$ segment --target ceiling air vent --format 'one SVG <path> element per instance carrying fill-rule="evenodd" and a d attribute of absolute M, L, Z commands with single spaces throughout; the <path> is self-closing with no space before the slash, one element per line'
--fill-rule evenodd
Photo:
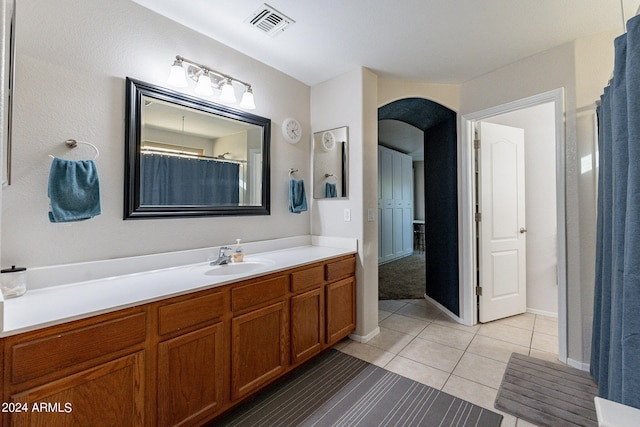
<path fill-rule="evenodd" d="M 272 37 L 274 37 L 282 32 L 290 25 L 296 22 L 267 4 L 263 4 L 263 6 L 258 9 L 249 17 L 245 20 L 248 24 Z"/>

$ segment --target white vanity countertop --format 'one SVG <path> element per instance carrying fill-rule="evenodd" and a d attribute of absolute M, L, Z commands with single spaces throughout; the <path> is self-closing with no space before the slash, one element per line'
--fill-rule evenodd
<path fill-rule="evenodd" d="M 245 262 L 265 260 L 266 264 L 244 274 L 215 276 L 204 274 L 212 269 L 207 261 L 114 276 L 30 289 L 22 296 L 5 300 L 0 305 L 3 323 L 0 336 L 7 336 L 108 312 L 239 281 L 336 257 L 356 253 L 356 239 L 330 239 L 318 242 L 316 238 L 312 244 L 256 253 L 245 250 Z"/>

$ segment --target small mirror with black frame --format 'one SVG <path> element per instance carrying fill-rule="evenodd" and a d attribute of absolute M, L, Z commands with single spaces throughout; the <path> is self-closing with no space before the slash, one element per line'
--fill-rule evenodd
<path fill-rule="evenodd" d="M 329 199 L 348 198 L 348 126 L 313 133 L 313 195 L 315 199 Z"/>
<path fill-rule="evenodd" d="M 127 78 L 126 87 L 125 190 L 124 219 L 221 215 L 268 215 L 270 211 L 270 178 L 269 153 L 271 120 L 262 117 L 158 86 Z"/>

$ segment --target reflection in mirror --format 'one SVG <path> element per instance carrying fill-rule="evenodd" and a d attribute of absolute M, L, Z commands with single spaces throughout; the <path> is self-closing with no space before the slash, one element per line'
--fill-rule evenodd
<path fill-rule="evenodd" d="M 269 146 L 270 120 L 149 84 L 127 78 L 127 164 L 125 206 L 125 218 L 215 215 L 263 215 L 269 213 Z"/>
<path fill-rule="evenodd" d="M 314 198 L 318 199 L 327 198 L 346 198 L 348 195 L 347 191 L 348 185 L 348 127 L 339 127 L 341 128 L 332 129 L 315 133 L 313 139 L 313 188 Z"/>

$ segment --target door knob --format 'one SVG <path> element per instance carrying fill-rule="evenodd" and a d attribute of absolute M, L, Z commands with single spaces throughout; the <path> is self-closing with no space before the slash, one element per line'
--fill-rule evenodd
<path fill-rule="evenodd" d="M 519 230 L 521 234 L 523 234 L 527 232 L 527 229 L 523 227 L 521 227 L 520 230 Z"/>

